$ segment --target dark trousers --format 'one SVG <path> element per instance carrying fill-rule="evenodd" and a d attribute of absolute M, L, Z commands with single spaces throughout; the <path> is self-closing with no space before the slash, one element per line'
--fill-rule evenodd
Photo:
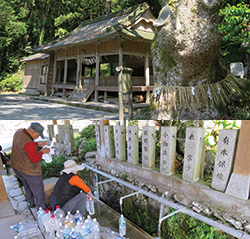
<path fill-rule="evenodd" d="M 61 208 L 65 213 L 67 215 L 68 210 L 69 212 L 70 210 L 71 214 L 75 214 L 77 209 L 78 210 L 79 210 L 82 215 L 85 215 L 86 211 L 85 209 L 86 209 L 87 196 L 86 193 L 83 192 L 78 194 L 71 199 Z"/>
<path fill-rule="evenodd" d="M 44 191 L 44 186 L 42 176 L 34 176 L 25 174 L 20 172 L 13 168 L 14 172 L 15 172 L 17 177 L 21 180 L 24 186 L 25 191 L 26 195 L 26 198 L 29 203 L 34 203 L 38 208 L 41 207 L 44 209 L 47 208 L 46 199 Z"/>

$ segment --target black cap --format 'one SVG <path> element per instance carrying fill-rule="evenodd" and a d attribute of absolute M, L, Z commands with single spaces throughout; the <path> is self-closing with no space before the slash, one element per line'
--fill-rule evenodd
<path fill-rule="evenodd" d="M 33 130 L 39 133 L 42 139 L 44 139 L 44 135 L 43 134 L 44 128 L 41 124 L 36 122 L 32 122 L 30 126 Z"/>

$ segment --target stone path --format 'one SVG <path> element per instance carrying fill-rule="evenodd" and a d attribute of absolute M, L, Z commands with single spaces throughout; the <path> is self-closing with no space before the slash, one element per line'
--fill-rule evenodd
<path fill-rule="evenodd" d="M 15 175 L 11 174 L 12 175 L 6 175 L 3 170 L 2 172 L 1 170 L 2 177 L 9 200 L 12 206 L 15 213 L 15 215 L 3 217 L 0 218 L 0 231 L 5 232 L 2 236 L 1 234 L 1 239 L 8 239 L 13 238 L 18 235 L 18 233 L 13 231 L 13 230 L 9 227 L 16 224 L 22 221 L 27 220 L 35 221 L 33 214 L 32 213 L 28 207 L 28 203 L 27 202 L 24 194 Z M 42 239 L 44 238 L 41 233 L 40 234 L 30 238 Z"/>

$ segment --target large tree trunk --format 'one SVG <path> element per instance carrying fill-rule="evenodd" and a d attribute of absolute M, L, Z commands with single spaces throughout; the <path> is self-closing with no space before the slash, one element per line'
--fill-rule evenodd
<path fill-rule="evenodd" d="M 208 107 L 213 96 L 220 93 L 221 85 L 216 88 L 213 84 L 222 81 L 226 76 L 226 72 L 219 62 L 218 53 L 221 41 L 221 36 L 216 30 L 216 26 L 221 20 L 218 15 L 221 4 L 221 0 L 175 0 L 164 6 L 154 23 L 156 31 L 156 37 L 153 43 L 153 61 L 155 80 L 156 83 L 154 91 L 155 101 L 155 109 L 153 112 L 153 118 L 169 118 L 173 117 L 173 112 L 176 111 L 180 114 L 187 109 L 195 117 L 193 113 L 197 108 L 203 107 L 202 103 L 203 97 Z M 172 102 L 167 101 L 171 95 Z M 175 100 L 173 100 L 172 94 L 176 95 Z"/>

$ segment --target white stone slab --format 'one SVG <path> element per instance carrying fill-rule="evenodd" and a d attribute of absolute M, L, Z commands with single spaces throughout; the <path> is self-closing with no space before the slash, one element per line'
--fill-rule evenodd
<path fill-rule="evenodd" d="M 126 161 L 126 129 L 124 125 L 116 125 L 115 128 L 115 154 L 117 159 L 121 161 Z"/>
<path fill-rule="evenodd" d="M 101 142 L 100 129 L 100 125 L 95 125 L 95 130 L 96 138 L 97 152 L 99 155 L 101 152 Z"/>
<path fill-rule="evenodd" d="M 183 179 L 189 181 L 193 182 L 199 180 L 201 173 L 201 165 L 203 161 L 202 159 L 203 155 L 204 139 L 204 135 L 205 129 L 202 127 L 190 127 L 186 129 L 185 148 L 184 158 L 183 173 Z"/>
<path fill-rule="evenodd" d="M 250 177 L 233 173 L 232 173 L 225 193 L 242 199 L 249 199 L 250 180 Z"/>
<path fill-rule="evenodd" d="M 235 63 L 230 63 L 230 69 L 231 73 L 235 76 L 237 76 L 241 78 L 245 77 L 244 76 L 244 67 L 242 62 L 233 62 Z"/>
<path fill-rule="evenodd" d="M 139 137 L 138 130 L 138 126 L 127 126 L 127 154 L 128 162 L 134 164 L 139 164 L 139 144 L 138 135 Z"/>
<path fill-rule="evenodd" d="M 213 177 L 211 187 L 217 190 L 224 192 L 228 183 L 230 175 L 231 175 L 233 168 L 234 161 L 236 148 L 239 132 L 239 130 L 235 129 L 223 129 L 219 131 L 219 136 L 215 161 Z"/>
<path fill-rule="evenodd" d="M 143 126 L 142 129 L 142 167 L 147 168 L 154 168 L 155 166 L 155 126 Z"/>
<path fill-rule="evenodd" d="M 175 127 L 161 127 L 161 149 L 160 168 L 160 172 L 167 175 L 170 175 L 175 172 L 175 159 L 176 143 L 177 127 L 173 126 Z"/>
<path fill-rule="evenodd" d="M 105 153 L 106 157 L 110 158 L 114 158 L 115 156 L 114 138 L 114 134 L 113 130 L 114 132 L 113 126 L 107 125 L 105 125 L 104 128 L 105 144 Z"/>

